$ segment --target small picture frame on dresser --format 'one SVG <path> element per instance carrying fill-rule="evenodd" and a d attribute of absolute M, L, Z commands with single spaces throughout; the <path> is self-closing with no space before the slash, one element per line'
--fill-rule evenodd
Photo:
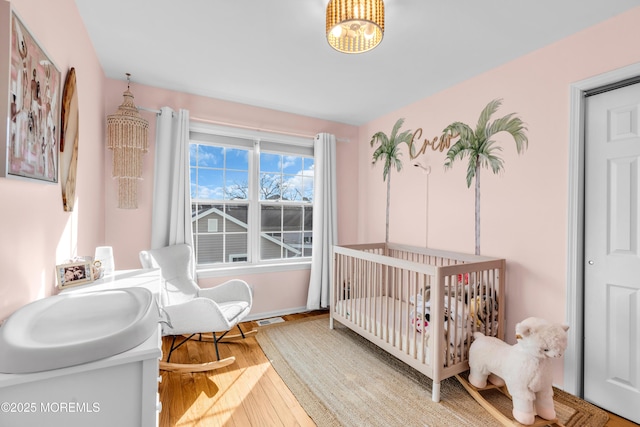
<path fill-rule="evenodd" d="M 61 264 L 56 266 L 57 285 L 61 289 L 79 285 L 91 283 L 93 281 L 91 271 L 92 261 L 84 261 L 82 262 L 78 262 L 66 264 Z"/>

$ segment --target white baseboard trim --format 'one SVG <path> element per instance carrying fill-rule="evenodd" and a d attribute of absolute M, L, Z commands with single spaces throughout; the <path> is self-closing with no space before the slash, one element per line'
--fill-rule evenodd
<path fill-rule="evenodd" d="M 251 313 L 242 321 L 251 321 L 263 319 L 267 318 L 276 317 L 292 314 L 301 313 L 309 311 L 305 306 L 301 306 L 303 307 L 289 308 L 275 311 L 256 313 Z"/>

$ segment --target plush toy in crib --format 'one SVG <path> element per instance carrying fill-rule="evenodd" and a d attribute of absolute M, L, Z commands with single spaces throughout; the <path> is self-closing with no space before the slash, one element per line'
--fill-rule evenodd
<path fill-rule="evenodd" d="M 494 337 L 488 337 L 479 332 L 473 333 L 474 339 L 469 351 L 469 361 L 470 369 L 469 382 L 476 387 L 481 388 L 486 387 L 487 379 L 492 383 L 499 386 L 505 385 L 512 397 L 514 419 L 524 425 L 533 425 L 536 415 L 548 420 L 555 419 L 556 415 L 553 399 L 552 378 L 552 360 L 562 356 L 567 346 L 567 334 L 568 326 L 552 323 L 540 318 L 530 317 L 517 324 L 516 331 L 517 344 L 512 346 Z"/>
<path fill-rule="evenodd" d="M 417 332 L 421 333 L 428 328 L 429 324 L 428 319 L 429 314 L 427 313 L 423 315 L 422 313 L 412 311 L 410 314 L 411 318 L 411 322 L 416 328 Z"/>

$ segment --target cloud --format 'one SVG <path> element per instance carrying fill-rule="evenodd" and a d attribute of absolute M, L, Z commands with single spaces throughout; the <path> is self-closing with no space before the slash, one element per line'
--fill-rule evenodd
<path fill-rule="evenodd" d="M 192 195 L 196 195 L 195 199 L 201 199 L 224 200 L 224 191 L 223 187 L 214 187 L 212 188 L 207 186 L 191 184 L 191 191 Z M 197 186 L 197 192 L 195 190 Z"/>

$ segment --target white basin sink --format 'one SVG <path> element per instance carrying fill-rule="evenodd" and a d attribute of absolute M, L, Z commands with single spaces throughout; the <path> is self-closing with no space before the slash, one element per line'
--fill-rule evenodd
<path fill-rule="evenodd" d="M 93 292 L 57 295 L 32 302 L 17 310 L 0 328 L 0 373 L 29 373 L 61 368 L 98 360 L 117 354 L 135 347 L 150 337 L 157 327 L 159 316 L 152 293 L 145 288 L 125 288 Z"/>

